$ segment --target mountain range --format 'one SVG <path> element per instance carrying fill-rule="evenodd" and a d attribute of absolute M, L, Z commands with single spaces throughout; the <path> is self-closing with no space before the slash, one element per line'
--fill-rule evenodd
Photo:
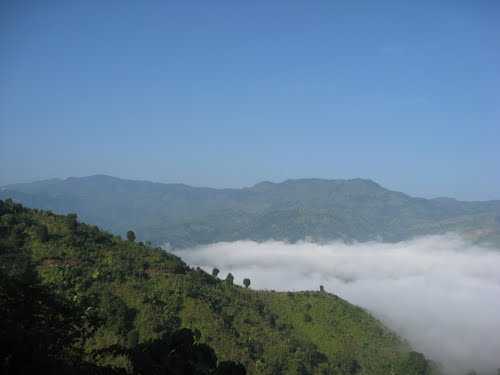
<path fill-rule="evenodd" d="M 370 241 L 374 240 L 394 242 L 420 235 L 444 233 L 450 231 L 460 232 L 473 240 L 500 244 L 500 200 L 468 202 L 447 198 L 425 199 L 386 189 L 372 180 L 359 178 L 346 180 L 304 179 L 288 180 L 280 183 L 262 182 L 250 187 L 235 189 L 220 189 L 122 179 L 104 175 L 96 175 L 86 177 L 47 180 L 30 183 L 6 185 L 0 189 L 0 199 L 11 198 L 29 207 L 50 210 L 60 213 L 77 213 L 81 219 L 121 235 L 130 229 L 136 232 L 138 239 L 175 248 L 181 248 L 214 242 L 247 239 L 262 241 L 270 239 L 289 241 L 309 240 L 321 242 L 334 240 L 353 241 Z"/>

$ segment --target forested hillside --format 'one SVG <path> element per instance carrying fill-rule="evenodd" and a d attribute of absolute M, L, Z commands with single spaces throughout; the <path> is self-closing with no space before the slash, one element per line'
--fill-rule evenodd
<path fill-rule="evenodd" d="M 395 241 L 407 239 L 413 236 L 457 231 L 465 234 L 471 238 L 500 244 L 500 201 L 474 202 L 461 202 L 450 198 L 428 199 L 410 197 L 405 194 L 388 190 L 372 181 L 363 179 L 343 180 L 302 179 L 276 183 L 264 182 L 249 188 L 237 189 L 198 188 L 180 184 L 166 184 L 118 179 L 113 177 L 99 175 L 80 178 L 57 179 L 25 184 L 9 185 L 0 190 L 0 199 L 12 198 L 32 208 L 49 209 L 59 213 L 75 212 L 84 220 L 98 225 L 117 234 L 123 235 L 131 228 L 137 233 L 139 239 L 151 241 L 158 246 L 167 243 L 176 248 L 188 247 L 199 244 L 246 239 L 261 241 L 270 239 L 295 241 L 307 238 L 317 241 L 326 241 L 334 239 L 364 241 L 372 240 Z"/>
<path fill-rule="evenodd" d="M 28 209 L 9 200 L 0 202 L 0 306 L 1 348 L 0 364 L 3 373 L 98 373 L 237 374 L 244 373 L 241 363 L 249 374 L 309 374 L 420 375 L 433 373 L 432 365 L 421 354 L 414 352 L 400 339 L 363 310 L 325 291 L 286 293 L 253 290 L 233 284 L 232 275 L 212 276 L 199 269 L 192 269 L 178 258 L 164 251 L 135 242 L 133 232 L 126 240 L 79 222 L 76 215 L 61 216 L 45 211 Z"/>

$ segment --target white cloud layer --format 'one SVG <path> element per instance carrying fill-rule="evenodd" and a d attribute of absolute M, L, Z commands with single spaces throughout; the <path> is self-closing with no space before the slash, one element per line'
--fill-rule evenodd
<path fill-rule="evenodd" d="M 199 266 L 208 271 L 217 266 L 223 274 L 231 272 L 239 284 L 245 276 L 251 278 L 252 288 L 283 290 L 316 290 L 323 284 L 325 289 L 369 310 L 387 325 L 409 341 L 415 349 L 444 365 L 450 373 L 461 373 L 471 368 L 488 373 L 500 367 L 500 250 L 473 245 L 454 235 L 428 236 L 393 244 L 372 242 L 368 243 L 346 244 L 338 242 L 323 244 L 304 242 L 292 244 L 275 241 L 262 242 L 244 241 L 218 243 L 176 252 L 192 266 Z"/>

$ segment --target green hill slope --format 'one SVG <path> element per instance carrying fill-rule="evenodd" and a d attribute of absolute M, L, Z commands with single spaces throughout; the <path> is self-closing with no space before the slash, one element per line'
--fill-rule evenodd
<path fill-rule="evenodd" d="M 118 179 L 113 177 L 99 175 L 81 178 L 55 179 L 33 183 L 10 185 L 0 190 L 0 199 L 12 198 L 30 207 L 48 209 L 61 213 L 76 212 L 82 219 L 122 235 L 132 228 L 141 240 L 148 240 L 159 245 L 166 243 L 178 248 L 220 241 L 228 241 L 244 239 L 263 240 L 271 239 L 294 241 L 307 238 L 318 241 L 338 239 L 364 241 L 370 240 L 399 241 L 416 235 L 442 233 L 451 230 L 463 232 L 475 238 L 484 238 L 495 241 L 500 237 L 500 201 L 480 202 L 462 202 L 452 199 L 421 199 L 385 189 L 372 181 L 363 179 L 341 180 L 303 179 L 276 183 L 264 182 L 249 188 L 237 189 L 221 189 L 197 188 L 179 184 L 166 184 Z"/>
<path fill-rule="evenodd" d="M 90 363 L 119 367 L 131 372 L 132 366 L 128 357 L 114 353 L 108 348 L 144 345 L 182 327 L 194 329 L 200 341 L 212 347 L 220 361 L 232 360 L 244 363 L 249 374 L 356 374 L 375 375 L 397 374 L 406 375 L 431 373 L 430 364 L 422 355 L 411 351 L 408 346 L 365 311 L 331 294 L 324 292 L 279 293 L 270 291 L 255 291 L 234 285 L 230 278 L 221 280 L 198 269 L 191 269 L 178 258 L 159 249 L 120 239 L 93 226 L 79 223 L 75 215 L 59 216 L 49 212 L 27 209 L 18 204 L 0 201 L 0 268 L 3 278 L 21 267 L 21 255 L 26 255 L 34 264 L 43 284 L 85 311 L 83 318 L 97 322 L 94 329 L 81 343 L 80 356 Z"/>

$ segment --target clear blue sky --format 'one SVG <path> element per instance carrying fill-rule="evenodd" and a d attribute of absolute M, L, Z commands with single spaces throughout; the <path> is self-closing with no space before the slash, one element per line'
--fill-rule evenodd
<path fill-rule="evenodd" d="M 0 184 L 54 177 L 81 176 L 102 173 L 119 177 L 220 187 L 248 186 L 263 180 L 279 181 L 299 177 L 341 178 L 360 177 L 372 178 L 386 187 L 425 197 L 445 195 L 465 199 L 500 199 L 500 1 L 493 1 L 183 1 L 7 1 L 0 1 Z"/>

